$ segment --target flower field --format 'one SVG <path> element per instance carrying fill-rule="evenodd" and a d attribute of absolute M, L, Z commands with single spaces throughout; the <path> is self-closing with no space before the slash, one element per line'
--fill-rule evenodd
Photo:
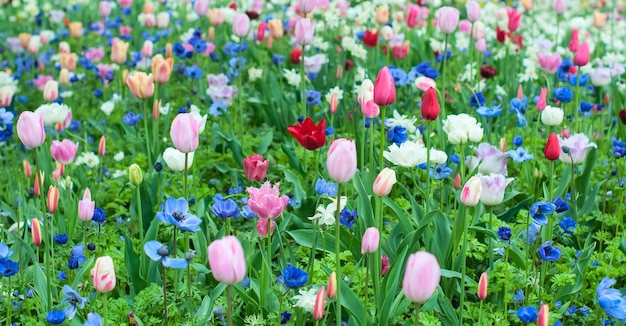
<path fill-rule="evenodd" d="M 623 0 L 466 1 L 458 0 L 102 0 L 1 0 L 0 15 L 0 325 L 353 325 L 626 325 L 626 161 L 626 20 Z"/>

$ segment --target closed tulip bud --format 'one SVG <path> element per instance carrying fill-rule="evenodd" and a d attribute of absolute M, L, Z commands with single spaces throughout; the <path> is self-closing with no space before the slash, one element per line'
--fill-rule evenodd
<path fill-rule="evenodd" d="M 52 213 L 56 212 L 56 211 L 58 207 L 59 193 L 59 189 L 55 186 L 50 186 L 47 195 L 47 206 L 48 212 Z"/>
<path fill-rule="evenodd" d="M 438 10 L 437 23 L 440 30 L 445 34 L 449 34 L 454 32 L 459 22 L 459 12 L 456 8 L 444 6 Z"/>
<path fill-rule="evenodd" d="M 526 11 L 528 11 L 532 10 L 533 6 L 533 0 L 522 0 L 522 5 Z"/>
<path fill-rule="evenodd" d="M 551 161 L 555 161 L 559 158 L 561 150 L 561 149 L 558 137 L 555 133 L 551 133 L 548 138 L 546 145 L 544 149 L 544 155 L 547 159 Z"/>
<path fill-rule="evenodd" d="M 298 8 L 302 13 L 306 14 L 312 12 L 315 8 L 317 4 L 318 0 L 298 0 L 297 2 Z"/>
<path fill-rule="evenodd" d="M 379 174 L 376 178 L 373 184 L 373 191 L 376 195 L 381 197 L 388 196 L 392 189 L 394 184 L 397 182 L 396 175 L 395 171 L 389 168 L 384 168 Z"/>
<path fill-rule="evenodd" d="M 128 172 L 130 183 L 136 186 L 140 185 L 143 181 L 143 175 L 140 167 L 136 164 L 132 164 L 129 168 Z"/>
<path fill-rule="evenodd" d="M 109 16 L 111 12 L 111 6 L 110 2 L 106 1 L 100 1 L 99 4 L 99 15 L 101 19 L 105 19 L 104 18 Z"/>
<path fill-rule="evenodd" d="M 275 222 L 273 220 L 264 218 L 259 218 L 257 222 L 257 231 L 260 237 L 262 238 L 266 238 L 272 234 L 274 230 L 275 226 Z"/>
<path fill-rule="evenodd" d="M 152 41 L 148 40 L 146 40 L 143 45 L 142 48 L 141 53 L 142 57 L 146 58 L 152 56 L 153 48 L 154 45 Z"/>
<path fill-rule="evenodd" d="M 373 94 L 373 98 L 374 102 L 380 106 L 388 105 L 392 104 L 395 100 L 396 96 L 396 91 L 394 81 L 389 69 L 386 65 L 379 71 L 374 85 Z"/>
<path fill-rule="evenodd" d="M 564 116 L 564 112 L 561 108 L 549 106 L 546 106 L 542 112 L 541 113 L 541 119 L 542 123 L 548 126 L 557 126 L 561 124 L 563 120 Z"/>
<path fill-rule="evenodd" d="M 219 282 L 230 285 L 238 283 L 242 281 L 246 275 L 246 266 L 243 248 L 238 239 L 234 236 L 226 236 L 219 240 L 216 240 L 211 243 L 208 248 L 208 258 L 210 267 L 214 278 Z"/>
<path fill-rule="evenodd" d="M 103 134 L 103 136 L 101 136 L 99 143 L 98 152 L 99 156 L 104 156 L 106 152 L 106 138 Z"/>
<path fill-rule="evenodd" d="M 433 88 L 429 88 L 425 93 L 422 98 L 421 110 L 421 114 L 424 119 L 428 121 L 432 121 L 436 120 L 440 112 L 440 105 L 437 98 L 436 90 Z"/>
<path fill-rule="evenodd" d="M 68 84 L 70 83 L 69 78 L 70 80 L 70 74 L 68 69 L 61 69 L 59 76 L 59 83 L 64 84 Z"/>
<path fill-rule="evenodd" d="M 250 24 L 250 19 L 246 14 L 242 13 L 237 13 L 233 18 L 232 26 L 232 30 L 233 34 L 241 38 L 246 36 L 248 32 Z"/>
<path fill-rule="evenodd" d="M 208 15 L 210 24 L 216 26 L 218 26 L 222 24 L 224 20 L 224 16 L 222 11 L 219 9 L 210 9 Z"/>
<path fill-rule="evenodd" d="M 364 79 L 358 89 L 357 98 L 358 103 L 362 105 L 373 99 L 374 84 L 373 83 L 370 79 Z"/>
<path fill-rule="evenodd" d="M 69 24 L 70 37 L 71 36 L 75 38 L 79 38 L 83 36 L 83 26 L 82 22 L 73 22 Z"/>
<path fill-rule="evenodd" d="M 109 256 L 98 257 L 95 264 L 90 273 L 91 277 L 95 290 L 101 293 L 111 292 L 116 286 L 116 277 L 114 265 L 112 258 Z"/>
<path fill-rule="evenodd" d="M 263 22 L 260 22 L 257 28 L 256 39 L 256 41 L 261 42 L 265 39 L 265 34 L 267 26 L 267 23 Z"/>
<path fill-rule="evenodd" d="M 436 257 L 428 252 L 421 251 L 410 255 L 407 262 L 402 285 L 403 292 L 408 299 L 417 303 L 424 303 L 434 294 L 439 284 L 441 276 L 441 269 Z"/>
<path fill-rule="evenodd" d="M 461 177 L 459 173 L 456 174 L 454 181 L 453 186 L 455 190 L 459 190 L 461 187 Z"/>
<path fill-rule="evenodd" d="M 93 217 L 95 209 L 95 202 L 91 200 L 91 196 L 89 188 L 85 188 L 82 200 L 78 201 L 78 216 L 80 220 L 85 221 L 91 221 Z"/>
<path fill-rule="evenodd" d="M 26 49 L 27 48 L 30 41 L 31 35 L 32 34 L 26 33 L 20 33 L 18 35 L 22 48 Z"/>
<path fill-rule="evenodd" d="M 599 11 L 594 11 L 594 26 L 599 29 L 603 28 L 606 24 L 607 20 L 607 16 L 605 13 L 597 12 Z"/>
<path fill-rule="evenodd" d="M 63 41 L 59 43 L 59 54 L 69 54 L 71 53 L 71 49 L 69 43 Z"/>
<path fill-rule="evenodd" d="M 336 272 L 333 271 L 329 276 L 327 288 L 327 296 L 329 299 L 333 299 L 336 295 L 337 291 L 337 281 Z"/>
<path fill-rule="evenodd" d="M 31 227 L 31 231 L 32 241 L 35 246 L 39 246 L 41 244 L 42 240 L 42 234 L 40 221 L 36 218 L 33 218 L 32 221 Z"/>
<path fill-rule="evenodd" d="M 154 13 L 156 9 L 155 5 L 149 2 L 146 3 L 145 2 L 142 8 L 142 12 L 145 14 L 152 14 Z"/>
<path fill-rule="evenodd" d="M 171 58 L 172 56 L 172 49 L 173 47 L 171 43 L 167 43 L 166 46 L 165 57 L 167 58 Z"/>
<path fill-rule="evenodd" d="M 44 127 L 43 116 L 37 113 L 32 112 L 28 111 L 23 111 L 20 115 L 18 119 L 17 126 L 17 130 L 18 136 L 21 142 L 27 147 L 31 148 L 35 148 L 43 144 L 46 138 Z"/>
<path fill-rule="evenodd" d="M 269 160 L 264 160 L 263 155 L 255 154 L 248 157 L 243 160 L 244 171 L 246 178 L 250 181 L 259 181 L 263 180 L 266 176 L 269 164 Z"/>
<path fill-rule="evenodd" d="M 378 248 L 380 239 L 380 234 L 379 230 L 375 227 L 369 227 L 365 232 L 362 239 L 362 244 L 361 253 L 363 254 L 376 252 Z"/>
<path fill-rule="evenodd" d="M 30 178 L 32 174 L 32 171 L 31 166 L 28 160 L 23 160 L 23 169 L 24 173 L 27 178 Z"/>
<path fill-rule="evenodd" d="M 480 8 L 479 4 L 475 1 L 472 0 L 466 5 L 468 20 L 472 22 L 477 22 L 480 18 Z"/>
<path fill-rule="evenodd" d="M 365 103 L 361 104 L 361 110 L 364 116 L 371 118 L 373 118 L 377 117 L 380 113 L 380 107 L 372 100 L 370 100 Z"/>
<path fill-rule="evenodd" d="M 15 88 L 11 86 L 2 86 L 4 87 L 0 87 L 0 107 L 8 107 L 11 105 L 13 97 L 15 92 Z"/>
<path fill-rule="evenodd" d="M 325 310 L 326 290 L 324 286 L 322 286 L 318 291 L 315 302 L 313 311 L 313 315 L 314 319 L 319 321 L 323 319 Z"/>
<path fill-rule="evenodd" d="M 477 51 L 481 52 L 485 52 L 487 49 L 487 47 L 486 42 L 484 38 L 479 38 L 481 39 L 478 39 L 475 46 Z"/>
<path fill-rule="evenodd" d="M 44 100 L 49 101 L 53 101 L 57 99 L 58 95 L 58 82 L 57 82 L 53 80 L 49 80 L 44 86 L 43 95 Z"/>
<path fill-rule="evenodd" d="M 553 0 L 553 8 L 557 14 L 563 14 L 567 9 L 567 0 Z"/>
<path fill-rule="evenodd" d="M 78 147 L 78 143 L 75 143 L 67 139 L 61 141 L 53 140 L 50 149 L 51 154 L 55 161 L 59 163 L 64 165 L 71 164 L 74 160 Z"/>
<path fill-rule="evenodd" d="M 154 92 L 154 88 L 153 75 L 138 71 L 134 71 L 125 78 L 126 84 L 129 88 L 132 94 L 138 98 L 145 99 L 153 96 Z"/>
<path fill-rule="evenodd" d="M 129 46 L 129 43 L 119 40 L 115 41 L 115 39 L 112 44 L 111 53 L 111 61 L 120 65 L 125 63 L 127 59 L 127 54 Z"/>
<path fill-rule="evenodd" d="M 43 188 L 44 178 L 45 176 L 43 171 L 39 171 L 39 173 L 35 174 L 34 187 L 34 194 L 35 196 L 39 196 L 41 193 L 41 188 Z"/>
<path fill-rule="evenodd" d="M 153 102 L 153 106 L 152 115 L 154 121 L 158 120 L 160 116 L 160 108 L 161 100 L 156 100 Z"/>
<path fill-rule="evenodd" d="M 311 44 L 313 39 L 315 27 L 315 23 L 306 17 L 305 19 L 300 19 L 296 24 L 294 34 L 295 32 L 296 43 L 302 46 Z"/>
<path fill-rule="evenodd" d="M 547 304 L 543 304 L 540 309 L 539 314 L 537 321 L 536 326 L 548 326 L 549 324 L 549 307 Z"/>
<path fill-rule="evenodd" d="M 338 103 L 337 102 L 337 97 L 336 93 L 332 93 L 330 103 L 329 110 L 331 114 L 335 114 L 336 112 Z M 341 67 L 340 65 L 339 68 Z"/>
<path fill-rule="evenodd" d="M 197 148 L 199 143 L 199 130 L 203 128 L 204 123 L 206 119 L 202 122 L 197 121 L 191 113 L 181 113 L 176 116 L 171 124 L 170 133 L 171 138 L 174 145 L 179 152 L 186 153 L 194 152 Z"/>
<path fill-rule="evenodd" d="M 195 12 L 200 16 L 203 16 L 207 14 L 209 6 L 209 0 L 196 0 L 194 7 Z"/>
<path fill-rule="evenodd" d="M 472 176 L 466 183 L 463 188 L 461 192 L 461 201 L 464 205 L 469 207 L 477 205 L 479 201 L 481 196 L 482 186 L 480 178 L 476 176 Z"/>
<path fill-rule="evenodd" d="M 610 96 L 608 92 L 604 94 L 603 101 L 604 105 L 607 106 L 610 102 Z"/>
<path fill-rule="evenodd" d="M 354 141 L 343 138 L 334 140 L 331 145 L 328 152 L 326 163 L 328 173 L 333 180 L 339 183 L 344 183 L 350 181 L 356 172 L 357 166 L 357 160 L 356 147 Z"/>
<path fill-rule="evenodd" d="M 155 20 L 156 18 L 156 26 L 160 29 L 164 29 L 168 27 L 170 23 L 170 17 L 168 13 L 166 12 L 162 12 L 158 14 L 157 14 Z"/>
<path fill-rule="evenodd" d="M 170 79 L 173 67 L 173 58 L 170 57 L 166 59 L 158 53 L 157 55 L 153 57 L 152 62 L 152 74 L 154 77 L 154 82 L 161 84 L 165 83 Z"/>
<path fill-rule="evenodd" d="M 538 111 L 543 111 L 546 107 L 547 89 L 548 88 L 543 87 L 540 91 L 539 99 L 536 106 Z"/>
<path fill-rule="evenodd" d="M 500 147 L 500 151 L 502 152 L 506 152 L 506 144 L 507 142 L 505 137 L 501 137 L 503 138 L 500 138 L 500 144 L 499 142 Z"/>
<path fill-rule="evenodd" d="M 579 33 L 578 29 L 572 29 L 571 34 L 571 39 L 568 48 L 570 52 L 575 53 L 578 51 L 579 45 L 579 41 L 578 39 Z"/>
<path fill-rule="evenodd" d="M 488 276 L 486 272 L 482 272 L 478 285 L 478 291 L 477 295 L 480 300 L 484 300 L 487 296 L 488 286 Z"/>
<path fill-rule="evenodd" d="M 283 29 L 283 24 L 281 20 L 279 19 L 271 19 L 273 20 L 269 20 L 268 25 L 270 32 L 271 37 L 274 39 L 278 39 L 282 37 L 284 32 Z"/>
<path fill-rule="evenodd" d="M 575 53 L 573 60 L 574 64 L 580 67 L 583 66 L 587 65 L 590 59 L 590 52 L 588 44 L 585 40 Z"/>
<path fill-rule="evenodd" d="M 380 6 L 376 8 L 376 12 L 375 19 L 378 24 L 383 25 L 387 24 L 389 21 L 389 9 L 384 6 Z"/>

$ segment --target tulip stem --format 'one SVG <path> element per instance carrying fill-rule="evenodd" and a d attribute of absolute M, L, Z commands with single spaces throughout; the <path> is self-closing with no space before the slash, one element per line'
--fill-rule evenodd
<path fill-rule="evenodd" d="M 164 314 L 164 324 L 166 325 L 168 324 L 167 307 L 167 301 L 166 282 L 166 270 L 164 265 L 162 264 L 161 263 L 162 270 L 163 294 Z"/>
<path fill-rule="evenodd" d="M 581 133 L 582 129 L 582 118 L 581 120 L 578 112 L 579 110 L 580 87 L 581 71 L 581 66 L 578 66 L 578 68 L 576 78 L 576 83 L 575 102 L 575 106 L 573 110 L 573 116 L 579 118 L 578 120 L 577 127 L 578 127 L 576 131 Z"/>
<path fill-rule="evenodd" d="M 107 293 L 101 293 L 103 294 L 103 298 L 104 314 L 102 324 L 106 326 L 107 324 L 108 326 L 108 300 Z M 166 325 L 167 323 L 167 317 L 166 319 Z"/>
<path fill-rule="evenodd" d="M 148 125 L 147 103 L 147 101 L 143 99 L 142 103 L 144 115 L 143 117 L 145 133 L 146 143 L 146 153 L 148 160 L 148 166 L 149 168 L 153 166 L 152 161 L 151 151 L 150 144 L 150 139 Z"/>
<path fill-rule="evenodd" d="M 144 243 L 143 224 L 143 216 L 142 211 L 141 196 L 140 185 L 137 185 L 136 188 L 137 206 L 137 210 L 139 226 L 140 243 L 141 243 L 142 247 Z"/>
<path fill-rule="evenodd" d="M 335 268 L 337 275 L 336 311 L 336 322 L 339 326 L 341 323 L 341 287 L 342 277 L 340 269 L 340 221 L 341 201 L 342 187 L 342 183 L 338 183 L 337 188 L 337 203 L 335 213 Z"/>
<path fill-rule="evenodd" d="M 469 207 L 465 207 L 463 215 L 463 242 L 461 252 L 462 263 L 461 270 L 462 268 L 461 285 L 461 292 L 459 310 L 459 315 L 460 325 L 463 325 L 465 293 L 465 288 L 466 266 L 466 254 L 468 238 L 468 213 Z"/>
<path fill-rule="evenodd" d="M 303 118 L 306 118 L 307 116 L 306 95 L 305 94 L 305 70 L 304 59 L 305 47 L 303 44 L 302 48 L 300 62 L 300 70 L 301 78 L 300 82 L 301 104 L 301 114 Z"/>
<path fill-rule="evenodd" d="M 478 323 L 479 326 L 482 325 L 482 309 L 484 300 L 480 300 L 479 316 Z M 506 312 L 505 310 L 505 314 L 506 316 Z"/>
<path fill-rule="evenodd" d="M 427 154 L 426 183 L 426 194 L 424 204 L 424 214 L 428 213 L 430 208 L 429 204 L 429 200 L 431 196 L 431 190 L 430 186 L 431 178 L 430 176 L 431 172 L 430 147 L 431 121 L 426 121 L 427 132 L 424 138 L 425 138 Z"/>
<path fill-rule="evenodd" d="M 577 207 L 578 205 L 576 193 L 576 171 L 575 167 L 571 153 L 568 153 L 569 157 L 571 162 L 572 162 L 571 167 L 571 172 L 572 176 L 571 181 L 571 199 L 572 213 L 572 217 L 576 222 L 578 217 L 577 212 Z"/>
<path fill-rule="evenodd" d="M 504 310 L 504 314 L 505 322 L 507 319 L 507 314 L 508 314 L 506 297 L 507 291 L 507 286 L 509 269 L 508 267 L 509 245 L 508 247 L 509 241 L 507 241 L 507 245 L 505 248 L 504 262 L 505 270 L 505 281 L 503 284 L 503 296 Z M 479 325 L 481 325 L 480 322 Z"/>
<path fill-rule="evenodd" d="M 385 124 L 386 106 L 382 106 L 381 111 L 381 137 L 379 156 L 379 172 L 380 170 L 381 172 L 384 167 L 384 159 L 385 137 Z M 370 128 L 373 128 L 373 120 L 371 120 L 370 123 Z M 373 138 L 372 141 L 373 143 Z"/>
<path fill-rule="evenodd" d="M 440 103 L 441 111 L 441 116 L 445 119 L 447 115 L 446 114 L 445 106 L 446 86 L 446 80 L 447 64 L 446 66 L 447 58 L 447 49 L 449 33 L 448 35 L 446 32 L 445 37 L 444 46 L 443 50 L 442 69 L 443 74 L 442 75 L 442 84 L 443 90 L 441 93 L 441 99 Z M 443 145 L 443 138 L 439 139 Z M 443 137 L 443 133 L 440 133 L 441 137 Z"/>
<path fill-rule="evenodd" d="M 489 240 L 489 268 L 493 269 L 493 259 L 494 261 L 493 252 L 493 239 L 487 237 Z M 491 206 L 487 206 L 486 209 L 489 216 L 488 225 L 488 230 L 492 230 L 493 224 L 493 214 Z"/>
<path fill-rule="evenodd" d="M 415 305 L 415 319 L 414 326 L 418 326 L 419 324 L 419 316 L 421 305 L 421 304 L 416 302 Z"/>
<path fill-rule="evenodd" d="M 233 325 L 232 314 L 232 285 L 228 285 L 227 288 L 227 322 L 228 326 L 232 326 Z"/>
<path fill-rule="evenodd" d="M 44 223 L 45 227 L 50 239 L 52 239 L 52 228 L 48 225 L 53 222 L 51 220 L 48 224 L 47 216 L 47 210 L 46 201 L 43 194 L 44 189 L 43 188 L 44 182 L 43 177 L 41 173 L 42 171 L 39 162 L 38 153 L 39 151 L 37 147 L 34 152 L 34 158 L 36 169 L 37 177 L 34 181 L 40 183 L 35 186 L 40 189 L 39 191 L 39 195 L 41 202 L 41 210 L 43 215 Z M 52 288 L 51 284 L 52 280 L 51 275 L 51 269 L 54 267 L 51 264 L 52 257 L 51 252 L 52 248 L 48 248 L 48 245 L 52 246 L 52 243 L 47 243 L 46 246 L 45 259 L 45 263 L 47 286 L 48 311 L 52 310 L 53 303 L 52 300 Z M 46 239 L 46 243 L 50 240 Z"/>
<path fill-rule="evenodd" d="M 369 286 L 369 278 L 370 258 L 370 254 L 366 252 L 365 263 L 366 267 L 365 282 L 366 282 L 365 291 L 364 303 L 363 308 L 364 306 L 364 312 L 363 325 L 367 325 L 368 315 L 367 307 L 369 300 L 368 302 Z"/>

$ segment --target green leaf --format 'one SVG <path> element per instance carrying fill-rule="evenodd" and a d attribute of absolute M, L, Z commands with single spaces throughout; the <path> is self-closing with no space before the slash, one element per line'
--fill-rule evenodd
<path fill-rule="evenodd" d="M 129 276 L 130 280 L 131 295 L 135 295 L 145 288 L 147 285 L 145 280 L 141 276 L 141 262 L 138 255 L 134 251 L 133 247 L 132 242 L 128 236 L 124 236 L 125 244 L 125 264 L 127 272 Z M 78 277 L 76 280 L 80 280 Z"/>
<path fill-rule="evenodd" d="M 262 155 L 266 153 L 270 145 L 272 144 L 273 140 L 273 133 L 271 130 L 267 133 L 266 133 L 257 147 L 256 150 L 257 153 Z"/>
<path fill-rule="evenodd" d="M 242 151 L 241 144 L 240 144 L 238 139 L 232 135 L 226 136 L 224 133 L 220 132 L 218 133 L 228 145 L 232 153 L 234 161 L 235 161 L 240 168 L 243 168 L 243 160 L 245 157 Z"/>
<path fill-rule="evenodd" d="M 38 294 L 41 301 L 43 307 L 48 307 L 48 299 L 47 293 L 48 293 L 46 277 L 43 272 L 41 267 L 36 261 L 33 267 L 34 289 Z"/>
<path fill-rule="evenodd" d="M 94 262 L 95 258 L 95 256 L 91 256 L 86 262 L 84 262 L 81 268 L 75 276 L 74 282 L 72 284 L 72 288 L 76 289 L 86 271 L 90 269 L 92 266 Z"/>
<path fill-rule="evenodd" d="M 287 143 L 283 143 L 282 142 L 281 147 L 283 151 L 287 156 L 289 162 L 292 167 L 304 177 L 306 175 L 303 170 L 302 167 L 300 159 L 296 156 L 293 150 L 294 149 L 285 144 Z"/>
<path fill-rule="evenodd" d="M 622 237 L 621 240 L 619 247 L 619 248 L 626 256 L 626 237 Z"/>
<path fill-rule="evenodd" d="M 441 276 L 447 278 L 456 278 L 460 280 L 462 276 L 462 274 L 458 272 L 450 270 L 445 269 L 441 269 Z M 467 275 L 465 277 L 465 283 L 471 285 L 476 285 L 477 283 L 476 281 L 472 279 Z"/>
<path fill-rule="evenodd" d="M 306 194 L 302 187 L 300 178 L 290 170 L 288 169 L 284 169 L 285 180 L 290 183 L 293 184 L 293 190 L 294 198 L 297 200 L 301 200 L 305 198 L 306 198 Z"/>
<path fill-rule="evenodd" d="M 557 292 L 555 300 L 557 301 L 562 299 L 571 298 L 582 289 L 585 270 L 591 258 L 596 245 L 596 242 L 592 243 L 589 237 L 580 256 L 571 273 L 575 275 L 575 284 L 568 284 L 564 286 Z"/>

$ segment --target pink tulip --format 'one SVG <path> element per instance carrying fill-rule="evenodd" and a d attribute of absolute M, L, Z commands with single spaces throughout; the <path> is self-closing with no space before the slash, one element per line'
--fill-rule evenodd
<path fill-rule="evenodd" d="M 476 43 L 476 47 L 477 51 L 481 52 L 481 53 L 486 51 L 487 49 L 487 47 L 486 42 L 484 38 L 480 38 Z"/>
<path fill-rule="evenodd" d="M 461 192 L 461 202 L 466 206 L 476 206 L 480 200 L 482 189 L 482 182 L 478 176 L 472 176 L 466 183 L 463 188 Z"/>
<path fill-rule="evenodd" d="M 211 271 L 215 279 L 222 283 L 230 285 L 238 283 L 242 281 L 246 275 L 246 267 L 243 248 L 238 239 L 234 236 L 227 236 L 221 239 L 213 241 L 208 248 L 208 258 Z"/>
<path fill-rule="evenodd" d="M 410 255 L 407 262 L 402 287 L 404 293 L 407 298 L 413 302 L 422 303 L 426 302 L 434 293 L 436 290 L 440 281 L 441 275 L 440 266 L 435 256 L 427 252 L 421 251 Z"/>
<path fill-rule="evenodd" d="M 407 22 L 407 27 L 412 28 L 417 26 L 419 21 L 420 12 L 420 8 L 419 6 L 414 4 L 410 4 L 408 7 L 408 14 L 406 22 Z"/>
<path fill-rule="evenodd" d="M 466 20 L 463 20 L 459 22 L 459 28 L 460 32 L 466 35 L 468 35 L 471 33 L 471 29 L 472 25 L 470 21 Z"/>
<path fill-rule="evenodd" d="M 135 71 L 127 75 L 125 82 L 128 87 L 133 95 L 140 99 L 144 99 L 152 97 L 154 93 L 154 79 L 152 74 L 146 74 L 145 72 Z"/>
<path fill-rule="evenodd" d="M 99 4 L 99 15 L 101 19 L 102 19 L 109 16 L 111 12 L 111 6 L 110 2 L 106 1 L 100 1 Z"/>
<path fill-rule="evenodd" d="M 344 138 L 340 139 L 337 139 L 332 142 L 327 155 L 326 164 L 328 173 L 333 180 L 339 183 L 344 183 L 350 181 L 356 172 L 357 166 L 357 156 L 355 142 Z"/>
<path fill-rule="evenodd" d="M 116 277 L 113 260 L 110 256 L 104 256 L 98 258 L 95 263 L 95 264 L 90 273 L 93 285 L 96 290 L 101 293 L 111 292 L 116 286 Z"/>
<path fill-rule="evenodd" d="M 39 246 L 41 244 L 42 240 L 42 233 L 40 221 L 36 218 L 32 219 L 31 227 L 31 231 L 32 241 L 35 246 Z"/>
<path fill-rule="evenodd" d="M 515 179 L 511 178 L 506 178 L 505 176 L 498 174 L 491 174 L 489 175 L 479 175 L 481 182 L 481 188 L 480 201 L 486 206 L 493 206 L 501 204 L 504 198 L 505 188 Z"/>
<path fill-rule="evenodd" d="M 568 48 L 570 52 L 575 53 L 578 51 L 579 45 L 579 33 L 578 29 L 572 29 L 571 34 L 571 38 Z"/>
<path fill-rule="evenodd" d="M 262 42 L 265 38 L 265 34 L 267 27 L 267 23 L 263 22 L 260 22 L 258 26 L 256 35 L 256 39 L 258 42 Z"/>
<path fill-rule="evenodd" d="M 587 65 L 590 59 L 590 52 L 588 44 L 585 40 L 583 42 L 575 53 L 573 60 L 574 64 L 580 67 L 583 66 Z"/>
<path fill-rule="evenodd" d="M 543 304 L 540 309 L 539 314 L 537 321 L 536 326 L 548 326 L 549 324 L 549 307 L 547 304 Z"/>
<path fill-rule="evenodd" d="M 104 156 L 106 151 L 106 137 L 103 135 L 100 140 L 99 143 L 98 152 L 99 156 Z"/>
<path fill-rule="evenodd" d="M 32 174 L 32 171 L 31 166 L 28 160 L 24 159 L 26 160 L 23 160 L 23 167 L 24 175 L 28 178 L 30 178 Z"/>
<path fill-rule="evenodd" d="M 58 207 L 59 193 L 59 189 L 55 186 L 50 186 L 47 195 L 47 206 L 48 212 L 52 213 L 56 212 L 56 211 Z"/>
<path fill-rule="evenodd" d="M 36 173 L 35 176 L 33 191 L 35 196 L 38 197 L 41 193 L 41 188 L 43 188 L 43 184 L 45 177 L 44 171 L 39 171 L 39 173 Z"/>
<path fill-rule="evenodd" d="M 17 126 L 17 130 L 18 136 L 22 143 L 27 147 L 31 148 L 35 148 L 43 144 L 46 138 L 43 121 L 43 116 L 39 114 L 33 112 L 27 111 L 23 111 L 20 115 L 18 119 Z"/>
<path fill-rule="evenodd" d="M 279 184 L 277 183 L 272 187 L 269 182 L 265 182 L 260 188 L 248 187 L 247 191 L 250 197 L 248 201 L 248 205 L 253 212 L 261 218 L 269 219 L 269 218 L 273 219 L 279 216 L 284 210 L 290 198 L 286 195 L 280 196 L 279 188 Z"/>
<path fill-rule="evenodd" d="M 379 230 L 375 227 L 371 227 L 365 230 L 362 240 L 362 246 L 361 253 L 363 254 L 376 252 L 378 248 L 380 239 L 380 234 Z"/>
<path fill-rule="evenodd" d="M 15 88 L 11 86 L 2 86 L 4 87 L 0 87 L 0 107 L 8 107 L 11 105 L 13 96 L 15 92 Z"/>
<path fill-rule="evenodd" d="M 245 37 L 247 34 L 249 29 L 250 23 L 250 19 L 246 14 L 242 13 L 238 13 L 234 15 L 232 24 L 232 28 L 233 34 L 234 34 L 239 37 Z"/>
<path fill-rule="evenodd" d="M 560 54 L 558 53 L 548 54 L 538 53 L 537 56 L 538 61 L 540 65 L 543 70 L 549 73 L 553 73 L 557 71 L 560 65 L 562 60 Z"/>
<path fill-rule="evenodd" d="M 567 5 L 567 0 L 553 0 L 553 8 L 557 14 L 563 14 L 567 9 L 568 3 Z"/>
<path fill-rule="evenodd" d="M 508 24 L 508 28 L 511 33 L 515 32 L 520 26 L 521 24 L 521 20 L 522 16 L 521 13 L 510 7 L 508 9 L 507 7 L 507 12 L 509 20 Z"/>
<path fill-rule="evenodd" d="M 314 319 L 318 321 L 323 319 L 324 317 L 325 307 L 326 293 L 326 289 L 323 285 L 318 291 L 315 302 L 313 311 L 313 315 Z"/>
<path fill-rule="evenodd" d="M 183 113 L 177 115 L 171 124 L 170 135 L 176 149 L 183 153 L 188 153 L 193 152 L 197 149 L 199 142 L 199 134 L 200 124 L 191 113 Z"/>
<path fill-rule="evenodd" d="M 488 286 L 488 276 L 486 272 L 482 272 L 478 285 L 478 291 L 477 295 L 480 300 L 484 300 L 487 296 Z"/>
<path fill-rule="evenodd" d="M 561 161 L 567 164 L 580 164 L 584 162 L 586 157 L 587 150 L 591 147 L 598 147 L 595 143 L 589 141 L 589 138 L 585 134 L 581 133 L 574 134 L 570 135 L 568 130 L 563 130 L 563 134 L 566 134 L 570 137 L 563 139 L 559 138 L 560 147 L 566 146 L 571 150 L 567 154 L 562 150 L 561 150 L 559 158 Z"/>
<path fill-rule="evenodd" d="M 141 53 L 142 57 L 147 58 L 152 56 L 153 51 L 153 47 L 154 45 L 152 41 L 148 40 L 146 40 L 143 45 L 142 48 Z"/>
<path fill-rule="evenodd" d="M 53 140 L 50 149 L 53 158 L 59 163 L 65 165 L 72 163 L 75 157 L 78 147 L 78 143 L 75 143 L 67 139 L 61 141 Z"/>
<path fill-rule="evenodd" d="M 275 222 L 271 219 L 259 218 L 257 222 L 257 227 L 256 225 L 257 231 L 258 233 L 261 238 L 266 238 L 272 234 L 275 228 Z"/>
<path fill-rule="evenodd" d="M 471 22 L 475 22 L 479 20 L 480 18 L 480 7 L 478 3 L 476 1 L 472 0 L 472 1 L 468 2 L 466 6 L 468 19 Z"/>
<path fill-rule="evenodd" d="M 209 0 L 196 0 L 194 7 L 195 12 L 200 16 L 203 16 L 207 14 L 209 6 Z"/>
<path fill-rule="evenodd" d="M 307 18 L 301 19 L 296 23 L 294 32 L 296 40 L 296 43 L 302 46 L 308 45 L 312 43 L 315 27 L 315 23 L 314 23 Z"/>
<path fill-rule="evenodd" d="M 58 82 L 54 81 L 55 80 L 50 80 L 45 84 L 43 92 L 43 96 L 44 100 L 49 101 L 53 101 L 57 99 L 58 95 Z"/>
<path fill-rule="evenodd" d="M 388 272 L 390 268 L 389 257 L 385 255 L 382 255 L 381 260 L 381 276 L 383 276 Z"/>
<path fill-rule="evenodd" d="M 250 181 L 259 181 L 263 180 L 266 176 L 269 164 L 269 160 L 264 160 L 262 155 L 255 154 L 248 157 L 243 160 L 244 171 L 246 178 Z"/>
<path fill-rule="evenodd" d="M 118 4 L 122 7 L 124 8 L 128 8 L 128 7 L 132 6 L 133 0 L 118 0 Z"/>
<path fill-rule="evenodd" d="M 449 34 L 454 32 L 459 22 L 459 12 L 456 8 L 450 7 L 444 6 L 446 7 L 441 7 L 438 11 L 437 22 L 438 28 L 445 34 Z"/>
<path fill-rule="evenodd" d="M 391 75 L 389 68 L 386 66 L 379 70 L 374 86 L 374 90 L 373 95 L 374 102 L 380 106 L 388 105 L 392 104 L 395 100 L 396 96 L 396 91 L 394 81 Z"/>
<path fill-rule="evenodd" d="M 375 180 L 373 184 L 373 191 L 376 195 L 381 197 L 389 195 L 394 185 L 397 181 L 396 179 L 396 175 L 395 171 L 389 168 L 384 168 L 378 175 Z"/>
<path fill-rule="evenodd" d="M 536 106 L 538 111 L 543 111 L 545 108 L 547 104 L 546 102 L 547 94 L 547 88 L 543 87 L 540 91 L 539 99 Z"/>
<path fill-rule="evenodd" d="M 298 9 L 303 13 L 308 13 L 312 12 L 315 8 L 318 2 L 318 0 L 298 0 L 297 3 L 298 5 Z"/>
<path fill-rule="evenodd" d="M 91 200 L 91 196 L 89 188 L 85 188 L 82 200 L 78 201 L 78 216 L 80 220 L 85 221 L 91 221 L 93 217 L 95 208 L 95 202 Z"/>
<path fill-rule="evenodd" d="M 373 118 L 378 116 L 380 112 L 380 108 L 379 107 L 373 100 L 370 100 L 365 103 L 361 105 L 361 110 L 362 112 L 366 117 Z"/>
<path fill-rule="evenodd" d="M 327 296 L 329 299 L 333 299 L 336 295 L 337 291 L 337 283 L 336 272 L 333 271 L 329 276 L 327 287 Z"/>

